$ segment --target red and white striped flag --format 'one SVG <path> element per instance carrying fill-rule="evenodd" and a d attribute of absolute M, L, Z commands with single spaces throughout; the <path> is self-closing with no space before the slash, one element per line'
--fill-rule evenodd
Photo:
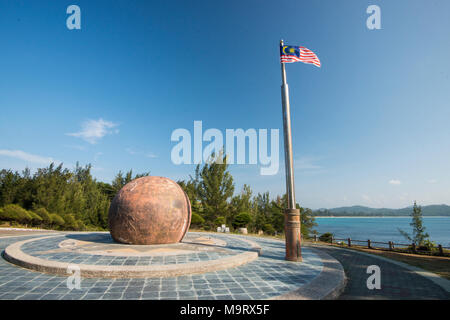
<path fill-rule="evenodd" d="M 305 47 L 293 46 L 281 46 L 280 49 L 280 58 L 282 63 L 288 63 L 301 62 L 309 64 L 313 64 L 317 66 L 317 67 L 321 67 L 321 63 L 319 59 L 315 53 Z"/>

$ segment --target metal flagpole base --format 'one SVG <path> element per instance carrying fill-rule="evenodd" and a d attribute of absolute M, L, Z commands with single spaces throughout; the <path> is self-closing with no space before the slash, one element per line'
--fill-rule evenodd
<path fill-rule="evenodd" d="M 291 261 L 302 262 L 301 249 L 301 240 L 300 217 L 300 209 L 285 209 L 285 229 L 286 249 L 286 253 L 285 260 Z"/>

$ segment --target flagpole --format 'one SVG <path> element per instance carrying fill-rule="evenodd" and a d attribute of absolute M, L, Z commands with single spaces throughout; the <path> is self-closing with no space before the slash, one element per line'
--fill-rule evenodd
<path fill-rule="evenodd" d="M 282 86 L 281 84 L 282 102 L 283 123 L 284 141 L 285 169 L 286 181 L 287 208 L 285 210 L 285 228 L 286 254 L 285 259 L 289 261 L 302 261 L 301 252 L 300 218 L 300 210 L 296 209 L 295 192 L 294 180 L 293 159 L 292 146 L 291 125 L 290 114 L 289 91 L 286 76 L 285 63 L 281 62 L 281 66 Z M 282 49 L 284 45 L 283 39 L 279 42 Z"/>

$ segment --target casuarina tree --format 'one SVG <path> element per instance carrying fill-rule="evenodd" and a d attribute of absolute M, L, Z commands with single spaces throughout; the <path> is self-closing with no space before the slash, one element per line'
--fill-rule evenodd
<path fill-rule="evenodd" d="M 220 153 L 216 156 L 213 154 L 208 162 L 203 167 L 200 172 L 200 185 L 198 191 L 204 212 L 204 216 L 211 222 L 215 221 L 218 216 L 228 217 L 229 213 L 229 205 L 228 200 L 233 196 L 234 188 L 233 178 L 229 171 L 226 156 Z"/>
<path fill-rule="evenodd" d="M 414 203 L 412 215 L 412 222 L 409 224 L 413 227 L 413 231 L 411 235 L 404 231 L 400 229 L 398 229 L 401 234 L 407 239 L 416 245 L 419 246 L 423 245 L 424 243 L 429 237 L 428 233 L 425 232 L 425 228 L 423 225 L 423 221 L 421 207 L 416 205 L 416 200 Z"/>

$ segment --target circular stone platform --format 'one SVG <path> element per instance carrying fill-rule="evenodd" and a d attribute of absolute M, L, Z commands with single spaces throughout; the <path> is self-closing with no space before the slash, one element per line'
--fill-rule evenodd
<path fill-rule="evenodd" d="M 23 236 L 15 238 L 0 239 L 0 250 L 4 249 L 0 265 L 0 299 L 89 299 L 196 299 L 246 300 L 251 299 L 329 299 L 338 296 L 345 284 L 345 274 L 339 262 L 330 256 L 318 250 L 307 247 L 302 248 L 303 263 L 284 261 L 285 250 L 284 241 L 257 237 L 215 233 L 202 233 L 188 232 L 182 243 L 150 246 L 118 244 L 114 242 L 108 233 L 60 233 L 53 235 L 36 235 L 32 238 Z M 70 289 L 67 284 L 69 279 L 68 266 L 73 270 L 73 265 L 81 268 L 81 289 Z"/>
<path fill-rule="evenodd" d="M 226 240 L 206 235 L 191 233 L 186 236 L 181 243 L 154 245 L 133 245 L 119 244 L 113 240 L 109 233 L 90 233 L 88 234 L 73 234 L 45 237 L 17 242 L 7 247 L 4 254 L 5 259 L 14 264 L 37 271 L 54 274 L 67 275 L 69 267 L 76 265 L 80 270 L 82 277 L 125 278 L 169 277 L 215 271 L 235 267 L 255 260 L 258 256 L 260 249 L 257 244 L 249 240 L 228 238 Z"/>

